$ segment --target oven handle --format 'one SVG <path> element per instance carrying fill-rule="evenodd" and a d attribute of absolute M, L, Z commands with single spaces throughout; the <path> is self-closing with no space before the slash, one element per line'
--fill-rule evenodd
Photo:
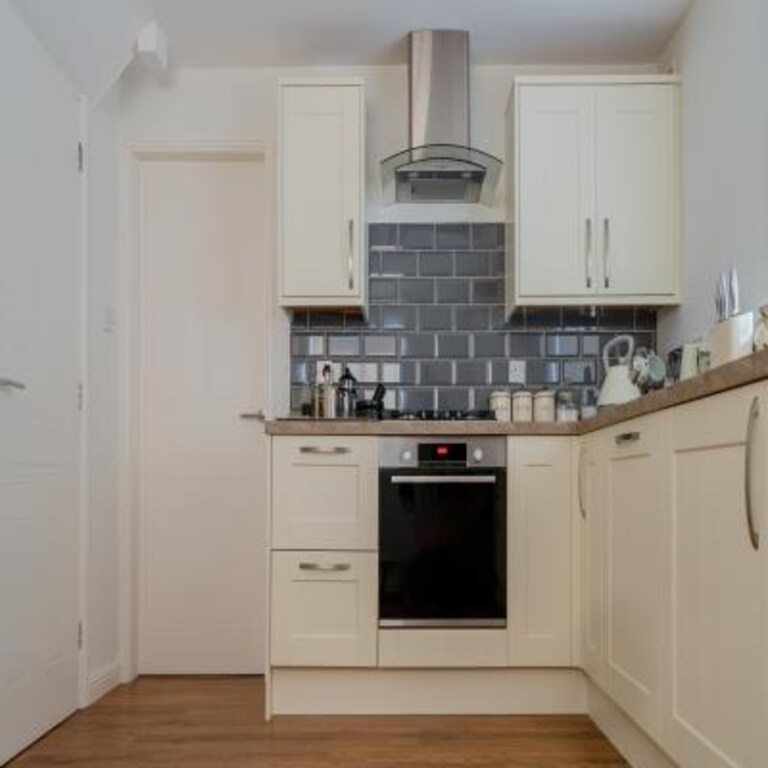
<path fill-rule="evenodd" d="M 436 484 L 495 484 L 497 480 L 496 476 L 492 475 L 395 475 L 390 478 L 393 485 L 413 485 Z"/>

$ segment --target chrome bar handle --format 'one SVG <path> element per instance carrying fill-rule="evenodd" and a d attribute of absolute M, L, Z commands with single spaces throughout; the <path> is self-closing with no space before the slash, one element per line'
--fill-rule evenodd
<path fill-rule="evenodd" d="M 16 380 L 10 378 L 0 377 L 0 388 L 5 388 L 19 390 L 25 390 L 26 386 L 23 382 Z"/>
<path fill-rule="evenodd" d="M 635 443 L 639 441 L 641 437 L 641 433 L 638 431 L 632 431 L 619 434 L 615 436 L 615 441 L 616 445 L 623 445 L 631 443 Z"/>
<path fill-rule="evenodd" d="M 347 255 L 348 277 L 348 286 L 349 290 L 354 290 L 354 261 L 353 257 L 354 253 L 354 219 L 348 219 L 348 240 Z"/>
<path fill-rule="evenodd" d="M 583 444 L 580 448 L 577 475 L 577 491 L 579 510 L 581 516 L 585 521 L 587 516 L 583 498 L 584 472 L 584 459 L 586 450 Z"/>
<path fill-rule="evenodd" d="M 604 279 L 604 288 L 610 288 L 609 252 L 610 250 L 610 218 L 604 218 L 603 227 L 603 257 Z"/>
<path fill-rule="evenodd" d="M 759 550 L 760 537 L 755 525 L 753 512 L 751 488 L 752 484 L 752 479 L 751 464 L 755 425 L 760 414 L 759 397 L 754 397 L 751 404 L 748 417 L 745 444 L 745 469 L 744 473 L 746 518 L 749 536 L 752 547 L 755 551 Z"/>
<path fill-rule="evenodd" d="M 414 485 L 437 484 L 496 484 L 496 477 L 493 475 L 393 475 L 390 482 L 395 485 Z"/>
<path fill-rule="evenodd" d="M 244 420 L 252 420 L 262 422 L 262 423 L 266 421 L 266 416 L 263 410 L 260 409 L 255 412 L 246 412 L 240 414 L 240 418 Z"/>
<path fill-rule="evenodd" d="M 592 230 L 592 219 L 588 217 L 586 220 L 586 235 L 585 260 L 586 282 L 586 287 L 591 290 L 592 287 L 592 276 L 591 272 L 593 243 Z"/>
<path fill-rule="evenodd" d="M 336 573 L 341 572 L 345 572 L 351 570 L 351 563 L 343 563 L 323 564 L 311 562 L 299 562 L 299 569 L 303 571 L 322 572 L 332 572 Z"/>
<path fill-rule="evenodd" d="M 346 447 L 335 447 L 326 449 L 315 446 L 301 446 L 299 450 L 301 454 L 324 455 L 343 455 L 351 453 L 351 449 Z"/>

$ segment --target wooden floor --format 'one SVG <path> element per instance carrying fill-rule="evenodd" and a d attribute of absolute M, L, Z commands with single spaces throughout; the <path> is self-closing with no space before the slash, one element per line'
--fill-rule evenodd
<path fill-rule="evenodd" d="M 263 679 L 254 677 L 194 678 L 147 677 L 113 691 L 89 709 L 76 714 L 9 764 L 14 768 L 37 766 L 70 766 L 102 768 L 187 767 L 226 768 L 388 768 L 392 766 L 463 766 L 497 768 L 618 767 L 627 765 L 586 716 L 522 717 L 410 716 L 384 717 L 279 717 L 267 724 L 263 718 Z"/>

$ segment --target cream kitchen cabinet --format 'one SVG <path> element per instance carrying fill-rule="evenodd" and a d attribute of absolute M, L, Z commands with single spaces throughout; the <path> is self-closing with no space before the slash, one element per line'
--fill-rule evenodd
<path fill-rule="evenodd" d="M 558 437 L 515 437 L 508 439 L 507 448 L 510 479 L 508 486 L 508 592 L 509 662 L 511 666 L 572 666 L 572 656 L 571 497 L 571 440 Z"/>
<path fill-rule="evenodd" d="M 760 383 L 680 407 L 671 413 L 671 434 L 673 485 L 671 548 L 672 573 L 670 674 L 671 696 L 665 719 L 665 745 L 682 768 L 756 768 L 768 765 L 768 482 L 768 384 Z"/>
<path fill-rule="evenodd" d="M 514 166 L 510 173 L 510 200 L 514 200 L 514 233 L 508 255 L 507 308 L 547 304 L 576 305 L 644 304 L 658 305 L 679 303 L 679 196 L 677 130 L 677 84 L 673 76 L 586 78 L 526 77 L 516 78 L 507 121 Z"/>
<path fill-rule="evenodd" d="M 578 446 L 576 489 L 577 502 L 581 523 L 580 537 L 581 541 L 581 626 L 582 630 L 581 645 L 582 666 L 595 683 L 602 685 L 604 674 L 604 593 L 603 589 L 604 549 L 603 501 L 600 482 L 600 452 L 601 442 L 599 432 L 583 437 Z"/>
<path fill-rule="evenodd" d="M 375 667 L 377 663 L 377 640 L 378 624 L 377 595 L 378 587 L 377 558 L 376 553 L 315 551 L 272 552 L 272 568 L 270 662 L 272 666 L 290 666 Z"/>
<path fill-rule="evenodd" d="M 367 293 L 364 211 L 365 186 L 364 181 L 365 156 L 364 85 L 361 79 L 328 79 L 294 80 L 281 80 L 279 88 L 279 195 L 278 199 L 279 301 L 283 307 L 311 306 L 358 307 L 365 305 Z"/>
<path fill-rule="evenodd" d="M 669 465 L 667 458 L 667 414 L 659 413 L 624 423 L 602 431 L 600 471 L 603 497 L 603 538 L 604 642 L 601 688 L 655 740 L 661 738 L 665 655 L 668 632 L 669 561 L 668 554 L 670 505 Z"/>
<path fill-rule="evenodd" d="M 272 549 L 376 550 L 378 537 L 378 488 L 377 441 L 375 437 L 285 436 L 272 439 Z"/>

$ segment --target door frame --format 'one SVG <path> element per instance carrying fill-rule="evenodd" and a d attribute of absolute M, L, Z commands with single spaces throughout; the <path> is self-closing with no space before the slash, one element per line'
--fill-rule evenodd
<path fill-rule="evenodd" d="M 277 307 L 276 208 L 276 177 L 273 142 L 257 141 L 163 141 L 130 143 L 125 146 L 122 168 L 120 310 L 123 333 L 120 366 L 120 429 L 119 518 L 119 650 L 120 682 L 131 682 L 138 674 L 139 514 L 139 363 L 140 358 L 139 333 L 140 284 L 139 277 L 139 170 L 141 162 L 189 158 L 210 159 L 253 159 L 264 163 L 268 186 L 266 219 L 269 223 L 266 235 L 267 251 L 272 255 L 268 262 L 269 281 L 272 286 L 268 325 L 267 397 L 264 409 L 268 417 L 287 410 L 289 371 L 289 316 Z"/>

